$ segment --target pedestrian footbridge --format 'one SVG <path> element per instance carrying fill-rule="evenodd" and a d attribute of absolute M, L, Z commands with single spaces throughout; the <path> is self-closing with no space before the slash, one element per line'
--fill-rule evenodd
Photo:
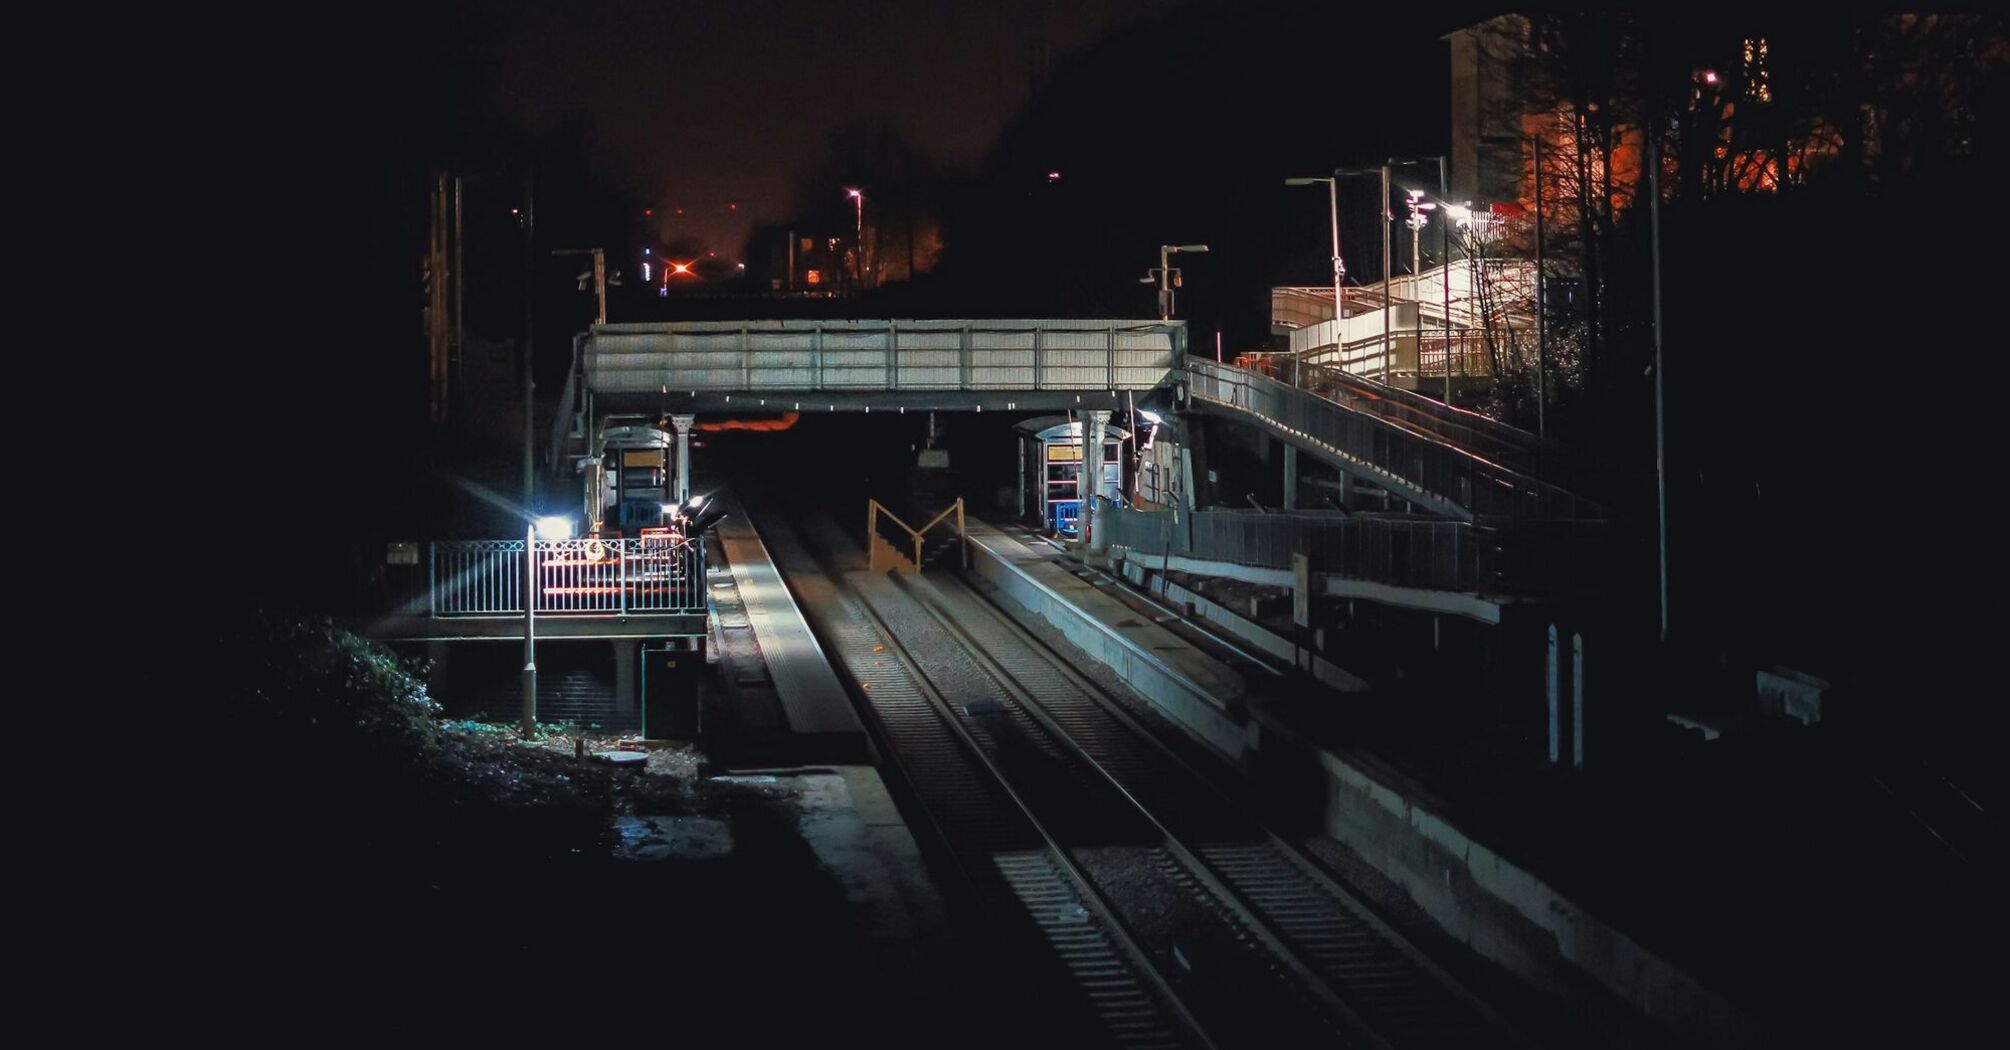
<path fill-rule="evenodd" d="M 598 325 L 578 340 L 576 378 L 593 412 L 655 411 L 668 402 L 674 411 L 743 410 L 753 404 L 780 411 L 937 410 L 1058 410 L 1086 404 L 1109 408 L 1121 393 L 1157 389 L 1173 381 L 1185 356 L 1187 331 L 1183 322 L 1124 320 L 785 320 Z"/>
<path fill-rule="evenodd" d="M 1539 594 L 1561 544 L 1574 545 L 1596 531 L 1605 509 L 1579 494 L 1566 457 L 1531 434 L 1334 366 L 1307 365 L 1289 382 L 1253 369 L 1188 355 L 1184 322 L 1113 319 L 880 320 L 753 320 L 600 325 L 576 338 L 574 363 L 552 432 L 549 463 L 556 470 L 599 418 L 616 413 L 680 416 L 705 412 L 1108 411 L 1125 408 L 1148 392 L 1172 389 L 1181 408 L 1254 426 L 1347 476 L 1386 490 L 1417 512 L 1336 522 L 1314 516 L 1248 518 L 1243 511 L 1208 510 L 1161 519 L 1135 511 L 1109 519 L 1121 545 L 1191 564 L 1235 564 L 1272 574 L 1290 567 L 1289 552 L 1318 553 L 1327 570 L 1410 594 Z"/>

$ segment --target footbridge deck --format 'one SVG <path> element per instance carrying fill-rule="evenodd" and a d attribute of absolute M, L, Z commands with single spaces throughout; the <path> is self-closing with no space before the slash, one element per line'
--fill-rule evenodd
<path fill-rule="evenodd" d="M 579 357 L 583 391 L 600 410 L 746 408 L 751 400 L 775 411 L 856 411 L 863 408 L 934 410 L 1048 410 L 1114 402 L 1117 392 L 1151 390 L 1173 383 L 1188 340 L 1184 322 L 1151 320 L 957 319 L 949 320 L 766 320 L 599 325 L 581 337 Z"/>

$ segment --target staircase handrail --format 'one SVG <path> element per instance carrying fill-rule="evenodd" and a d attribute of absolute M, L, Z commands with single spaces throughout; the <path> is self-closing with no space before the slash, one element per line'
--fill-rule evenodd
<path fill-rule="evenodd" d="M 913 558 L 917 571 L 921 568 L 925 534 L 954 514 L 954 532 L 959 545 L 963 568 L 969 569 L 969 557 L 964 500 L 959 498 L 918 529 L 909 525 L 894 512 L 875 499 L 868 499 L 868 523 L 867 538 L 869 571 L 877 572 L 877 547 L 872 541 L 878 536 L 877 527 L 878 517 L 883 514 L 908 534 L 913 544 L 914 553 Z"/>

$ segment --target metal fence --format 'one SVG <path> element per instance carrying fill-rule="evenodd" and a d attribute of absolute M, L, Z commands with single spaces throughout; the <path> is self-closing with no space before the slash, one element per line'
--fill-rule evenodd
<path fill-rule="evenodd" d="M 1500 596 L 1552 596 L 1598 589 L 1604 531 L 1599 522 L 1481 525 L 1423 520 L 1405 516 L 1342 515 L 1329 511 L 1268 511 L 1217 509 L 1180 513 L 1176 523 L 1171 512 L 1100 508 L 1095 522 L 1107 544 L 1150 555 L 1165 554 L 1260 568 L 1289 569 L 1293 553 L 1307 554 L 1316 573 L 1419 589 Z"/>
<path fill-rule="evenodd" d="M 1295 442 L 1329 450 L 1335 459 L 1346 461 L 1350 470 L 1438 513 L 1454 514 L 1458 509 L 1479 520 L 1582 520 L 1602 518 L 1604 509 L 1565 490 L 1371 414 L 1247 370 L 1190 356 L 1185 367 L 1191 399 L 1249 413 Z"/>
<path fill-rule="evenodd" d="M 1504 585 L 1496 566 L 1495 530 L 1463 523 L 1356 515 L 1344 517 L 1328 512 L 1266 512 L 1222 509 L 1184 513 L 1175 525 L 1172 512 L 1110 509 L 1099 510 L 1096 525 L 1110 545 L 1149 554 L 1169 554 L 1252 567 L 1289 569 L 1295 552 L 1309 556 L 1317 572 L 1399 586 L 1466 593 L 1499 592 Z"/>
<path fill-rule="evenodd" d="M 702 611 L 706 608 L 705 561 L 702 542 L 643 539 L 537 541 L 528 561 L 534 565 L 537 615 L 621 615 Z M 438 617 L 522 615 L 527 563 L 525 541 L 438 542 L 430 545 L 428 613 Z"/>

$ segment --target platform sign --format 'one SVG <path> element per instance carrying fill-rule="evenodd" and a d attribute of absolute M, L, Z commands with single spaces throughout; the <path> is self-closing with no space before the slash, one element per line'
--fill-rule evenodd
<path fill-rule="evenodd" d="M 1310 627 L 1311 574 L 1308 556 L 1301 553 L 1293 553 L 1291 557 L 1293 584 L 1293 623 L 1300 627 Z"/>

